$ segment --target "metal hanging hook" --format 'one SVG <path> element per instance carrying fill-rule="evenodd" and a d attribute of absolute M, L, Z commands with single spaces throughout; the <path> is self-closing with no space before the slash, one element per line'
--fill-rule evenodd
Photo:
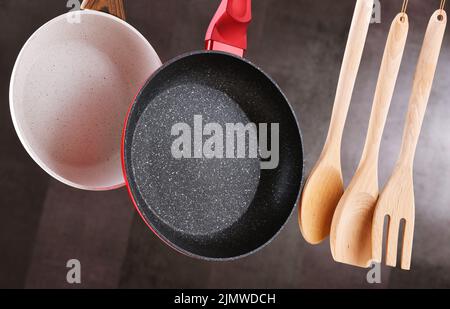
<path fill-rule="evenodd" d="M 402 7 L 401 12 L 403 15 L 402 19 L 403 18 L 407 17 L 406 16 L 406 13 L 409 2 L 409 0 L 404 0 L 403 3 Z"/>
<path fill-rule="evenodd" d="M 441 0 L 440 7 L 439 6 L 440 14 L 438 16 L 438 20 L 440 21 L 444 20 L 444 12 L 445 12 L 444 10 L 446 2 L 446 0 Z"/>
<path fill-rule="evenodd" d="M 406 12 L 409 1 L 410 0 L 404 0 L 403 3 L 401 11 L 401 13 L 404 13 L 405 15 Z"/>
<path fill-rule="evenodd" d="M 401 16 L 401 21 L 404 21 L 406 17 L 406 10 L 408 7 L 409 0 L 403 0 L 402 10 L 399 12 L 403 14 L 402 18 Z"/>

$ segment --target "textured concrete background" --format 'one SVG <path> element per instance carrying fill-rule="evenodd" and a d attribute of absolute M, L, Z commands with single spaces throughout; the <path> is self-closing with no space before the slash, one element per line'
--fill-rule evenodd
<path fill-rule="evenodd" d="M 25 287 L 30 288 L 67 287 L 65 263 L 72 258 L 81 259 L 83 287 L 101 288 L 130 287 L 147 288 L 351 288 L 450 287 L 450 166 L 449 162 L 450 144 L 450 34 L 446 36 L 416 158 L 415 183 L 417 216 L 412 271 L 408 272 L 383 267 L 382 284 L 374 286 L 365 283 L 366 271 L 334 263 L 330 255 L 328 242 L 316 247 L 307 246 L 298 231 L 296 216 L 292 217 L 284 230 L 272 244 L 253 256 L 231 263 L 208 263 L 181 256 L 163 245 L 146 227 L 134 212 L 124 189 L 105 193 L 82 192 L 66 187 L 47 176 L 28 156 L 16 137 L 9 114 L 8 97 L 9 78 L 17 54 L 28 37 L 43 23 L 66 11 L 65 0 L 0 0 L 0 142 L 0 287 Z M 249 33 L 250 39 L 247 57 L 268 72 L 286 92 L 299 118 L 304 137 L 307 172 L 315 162 L 321 150 L 328 126 L 339 71 L 355 0 L 254 0 L 254 20 Z M 219 0 L 128 0 L 127 5 L 128 21 L 146 36 L 164 61 L 184 52 L 202 48 L 204 33 Z M 379 66 L 391 20 L 401 8 L 402 0 L 382 0 L 382 23 L 371 26 L 344 137 L 342 155 L 345 179 L 347 183 L 355 169 L 361 154 Z M 410 1 L 410 34 L 382 145 L 380 165 L 380 186 L 387 180 L 397 156 L 414 70 L 428 20 L 440 2 L 436 1 Z"/>

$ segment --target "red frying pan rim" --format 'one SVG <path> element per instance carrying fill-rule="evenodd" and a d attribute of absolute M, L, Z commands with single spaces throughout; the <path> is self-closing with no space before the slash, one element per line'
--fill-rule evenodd
<path fill-rule="evenodd" d="M 197 51 L 189 52 L 176 57 L 166 63 L 153 73 L 136 95 L 128 110 L 125 120 L 122 134 L 121 155 L 122 169 L 128 193 L 135 209 L 141 218 L 152 232 L 169 247 L 181 254 L 186 256 L 208 261 L 231 261 L 247 257 L 259 251 L 269 245 L 282 231 L 297 208 L 297 204 L 304 184 L 304 170 L 305 164 L 303 140 L 302 134 L 298 120 L 294 110 L 288 99 L 277 83 L 259 67 L 248 60 L 230 53 L 219 51 L 210 51 L 201 50 Z M 222 54 L 242 61 L 252 66 L 270 80 L 285 100 L 290 110 L 298 129 L 301 150 L 303 162 L 302 163 L 302 174 L 297 195 L 291 211 L 284 222 L 273 236 L 260 246 L 244 254 L 236 256 L 223 258 L 215 258 L 198 255 L 181 248 L 177 246 L 160 234 L 152 225 L 145 215 L 140 209 L 136 200 L 133 194 L 126 170 L 125 157 L 125 143 L 127 128 L 130 116 L 138 98 L 148 83 L 161 71 L 173 63 L 181 59 L 198 54 Z"/>

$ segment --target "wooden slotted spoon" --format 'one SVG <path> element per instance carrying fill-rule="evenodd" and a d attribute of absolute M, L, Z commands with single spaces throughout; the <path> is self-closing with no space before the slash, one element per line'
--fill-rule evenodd
<path fill-rule="evenodd" d="M 389 33 L 379 74 L 369 125 L 366 141 L 361 161 L 355 175 L 336 208 L 332 223 L 330 240 L 333 257 L 336 261 L 362 267 L 369 267 L 372 260 L 371 241 L 371 227 L 373 211 L 378 197 L 378 158 L 382 135 L 393 94 L 407 38 L 409 26 L 408 17 L 404 11 L 397 15 L 392 23 Z"/>
<path fill-rule="evenodd" d="M 430 94 L 447 22 L 447 17 L 445 11 L 437 10 L 430 19 L 416 70 L 406 121 L 400 155 L 392 175 L 380 196 L 374 213 L 372 229 L 372 249 L 374 261 L 381 263 L 384 223 L 385 216 L 389 216 L 386 250 L 386 264 L 395 267 L 397 260 L 397 246 L 400 222 L 405 219 L 402 242 L 401 269 L 410 270 L 411 261 L 415 214 L 414 203 L 413 172 L 413 161 L 426 109 Z"/>
<path fill-rule="evenodd" d="M 340 153 L 342 136 L 349 107 L 358 71 L 361 60 L 373 10 L 373 0 L 358 0 L 356 4 L 352 24 L 350 30 L 339 79 L 330 125 L 327 139 L 321 155 L 305 184 L 299 204 L 299 215 L 298 219 L 301 232 L 306 241 L 312 244 L 317 244 L 321 242 L 329 235 L 333 214 L 344 189 L 341 167 Z"/>

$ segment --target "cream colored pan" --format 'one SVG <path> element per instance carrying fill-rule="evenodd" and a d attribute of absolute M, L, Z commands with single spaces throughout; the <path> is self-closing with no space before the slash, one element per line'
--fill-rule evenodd
<path fill-rule="evenodd" d="M 98 191 L 115 189 L 124 185 L 120 156 L 122 127 L 128 108 L 137 92 L 145 81 L 161 64 L 159 57 L 146 39 L 133 27 L 121 19 L 93 9 L 107 9 L 111 13 L 124 18 L 123 4 L 122 0 L 105 0 L 101 1 L 84 1 L 83 7 L 92 9 L 64 14 L 48 22 L 35 32 L 25 44 L 18 57 L 12 74 L 10 88 L 10 109 L 16 131 L 23 145 L 31 157 L 49 174 L 58 180 L 70 186 L 81 189 Z"/>

